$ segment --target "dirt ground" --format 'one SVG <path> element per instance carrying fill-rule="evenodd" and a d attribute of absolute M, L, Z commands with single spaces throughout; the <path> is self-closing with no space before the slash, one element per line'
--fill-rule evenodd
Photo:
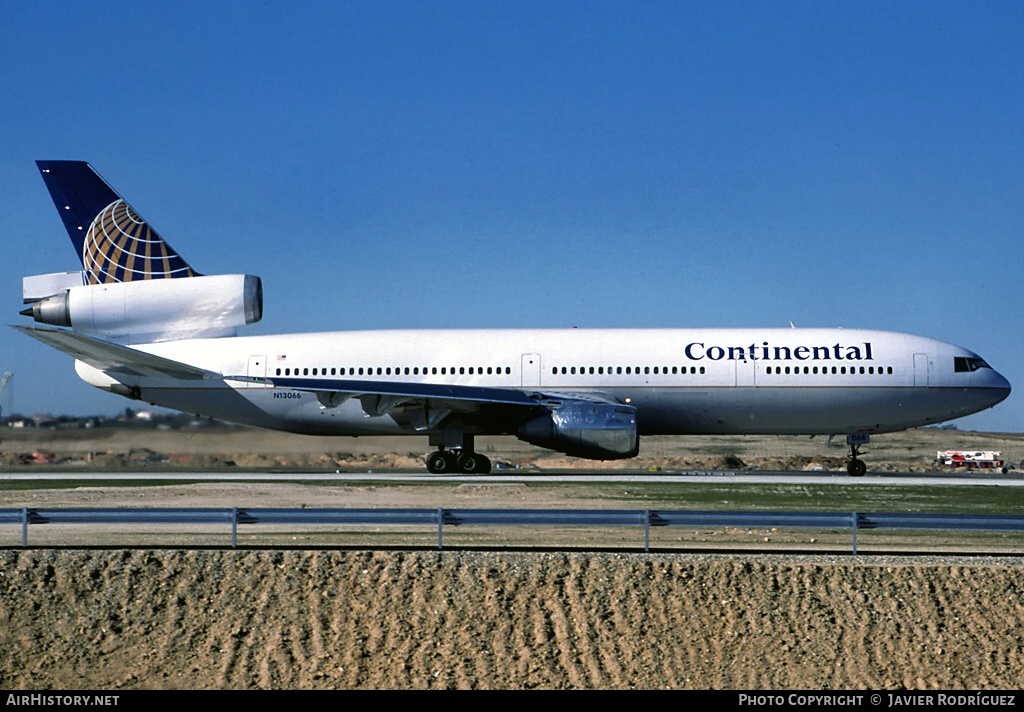
<path fill-rule="evenodd" d="M 380 468 L 422 468 L 428 448 L 426 436 L 357 438 L 310 436 L 237 428 L 162 431 L 126 428 L 76 429 L 6 429 L 0 433 L 0 470 L 27 469 L 40 466 L 117 471 L 125 469 L 300 469 L 321 470 Z M 842 437 L 830 443 L 828 438 L 799 436 L 657 436 L 642 438 L 639 458 L 604 462 L 582 460 L 532 446 L 511 437 L 478 437 L 477 449 L 498 464 L 529 469 L 693 469 L 844 470 L 849 450 Z M 985 433 L 930 429 L 877 436 L 862 451 L 870 471 L 931 471 L 937 469 L 936 450 L 999 450 L 1008 464 L 1024 470 L 1024 434 Z"/>
<path fill-rule="evenodd" d="M 772 557 L 729 558 L 686 555 L 288 551 L 7 551 L 0 553 L 0 688 L 747 688 L 1020 688 L 1024 682 L 1024 577 L 1019 562 L 785 560 Z"/>
<path fill-rule="evenodd" d="M 275 550 L 63 549 L 0 549 L 0 689 L 240 688 L 960 688 L 1020 688 L 1024 683 L 1024 566 L 1023 558 L 739 555 L 450 551 L 364 551 L 316 548 L 314 536 Z M 345 449 L 319 439 L 242 431 L 225 433 L 150 433 L 144 443 L 120 433 L 54 438 L 7 438 L 0 442 L 5 457 L 44 448 L 69 468 L 184 467 L 242 468 L 245 457 L 258 466 L 340 468 L 417 462 L 419 441 L 347 440 Z M 227 483 L 160 487 L 76 487 L 68 489 L 0 489 L 0 506 L 326 506 L 420 506 L 433 495 L 427 489 Z M 791 438 L 707 439 L 648 442 L 643 467 L 697 467 L 777 462 L 799 470 L 841 455 L 821 441 Z M 1021 437 L 919 430 L 874 445 L 876 469 L 925 469 L 937 448 L 1001 449 L 1017 460 L 1024 456 Z M 504 487 L 451 488 L 445 506 L 515 506 L 528 490 Z M 491 457 L 532 469 L 580 463 L 498 440 L 481 445 Z M 596 506 L 584 491 L 564 488 L 533 495 L 518 506 Z M 227 531 L 217 531 L 209 543 L 224 547 Z M 17 547 L 18 537 L 8 531 L 4 546 Z M 22 459 L 4 469 L 34 468 Z M 430 545 L 420 531 L 411 546 Z"/>

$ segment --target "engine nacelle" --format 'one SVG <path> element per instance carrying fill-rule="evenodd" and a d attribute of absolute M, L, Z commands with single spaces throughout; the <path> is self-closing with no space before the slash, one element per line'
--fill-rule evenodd
<path fill-rule="evenodd" d="M 626 405 L 578 402 L 567 404 L 526 422 L 517 430 L 517 437 L 529 443 L 575 456 L 591 459 L 602 460 L 631 458 L 638 454 L 639 442 L 636 421 L 636 408 Z"/>
<path fill-rule="evenodd" d="M 154 341 L 176 338 L 195 338 L 234 335 L 237 327 L 257 322 L 262 318 L 262 288 L 260 278 L 250 275 L 216 275 L 184 278 L 148 280 L 75 286 L 34 302 L 24 313 L 29 314 L 38 322 L 58 326 L 71 327 L 78 331 L 118 338 L 135 336 Z"/>

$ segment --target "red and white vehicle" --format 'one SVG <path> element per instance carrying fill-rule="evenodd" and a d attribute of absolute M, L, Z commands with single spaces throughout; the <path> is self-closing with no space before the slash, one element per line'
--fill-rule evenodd
<path fill-rule="evenodd" d="M 949 450 L 937 452 L 937 459 L 946 465 L 954 467 L 981 468 L 1001 468 L 1005 473 L 1007 469 L 999 451 L 974 451 Z"/>

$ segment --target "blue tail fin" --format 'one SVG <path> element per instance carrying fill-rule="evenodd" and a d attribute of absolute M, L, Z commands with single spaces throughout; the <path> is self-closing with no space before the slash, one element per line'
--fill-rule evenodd
<path fill-rule="evenodd" d="M 86 284 L 200 276 L 84 161 L 36 161 L 43 179 L 83 264 Z"/>

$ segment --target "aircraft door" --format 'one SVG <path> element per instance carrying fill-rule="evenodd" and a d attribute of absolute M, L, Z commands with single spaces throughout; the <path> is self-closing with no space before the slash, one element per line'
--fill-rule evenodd
<path fill-rule="evenodd" d="M 265 378 L 267 374 L 267 357 L 260 355 L 251 355 L 248 361 L 247 376 L 257 378 Z M 249 382 L 246 387 L 253 388 L 265 388 L 270 387 L 266 384 Z"/>
<path fill-rule="evenodd" d="M 913 357 L 914 361 L 914 368 L 913 383 L 914 387 L 929 387 L 929 366 L 927 354 L 919 353 L 915 353 Z"/>
<path fill-rule="evenodd" d="M 735 378 L 734 385 L 737 387 L 752 387 L 756 385 L 756 375 L 755 362 L 751 360 L 734 360 L 735 370 Z"/>
<path fill-rule="evenodd" d="M 525 387 L 540 387 L 541 367 L 541 359 L 539 354 L 522 354 L 521 363 L 521 385 Z"/>

